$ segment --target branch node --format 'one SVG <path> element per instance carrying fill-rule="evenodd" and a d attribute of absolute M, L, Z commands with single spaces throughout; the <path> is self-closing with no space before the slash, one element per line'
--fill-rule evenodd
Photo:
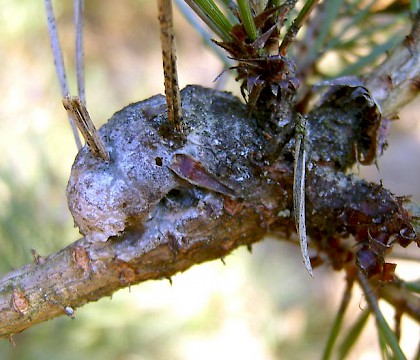
<path fill-rule="evenodd" d="M 72 259 L 75 263 L 77 267 L 83 269 L 84 273 L 88 272 L 90 268 L 90 259 L 89 255 L 86 250 L 83 247 L 77 246 L 72 249 Z"/>
<path fill-rule="evenodd" d="M 31 249 L 31 253 L 33 257 L 35 263 L 39 265 L 42 265 L 45 261 L 45 260 L 35 249 Z"/>
<path fill-rule="evenodd" d="M 23 291 L 19 289 L 15 289 L 12 294 L 12 301 L 13 309 L 21 316 L 25 315 L 28 311 L 30 306 L 29 301 Z"/>

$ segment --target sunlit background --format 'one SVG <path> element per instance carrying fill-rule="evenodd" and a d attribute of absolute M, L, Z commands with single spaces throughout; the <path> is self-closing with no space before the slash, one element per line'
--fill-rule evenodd
<path fill-rule="evenodd" d="M 123 360 L 152 359 L 265 359 L 315 359 L 320 357 L 344 287 L 344 275 L 324 268 L 315 270 L 315 278 L 311 279 L 303 266 L 298 248 L 273 239 L 268 239 L 253 247 L 253 254 L 241 248 L 225 259 L 226 265 L 218 261 L 197 266 L 173 278 L 173 286 L 164 280 L 145 283 L 117 292 L 113 296 L 77 309 L 75 319 L 62 317 L 34 327 L 14 337 L 15 347 L 6 340 L 0 341 L 0 359 L 119 359 Z M 15 1 L 0 0 L 0 269 L 2 274 L 31 261 L 31 249 L 36 249 L 42 256 L 57 251 L 79 237 L 67 208 L 65 188 L 76 149 L 61 100 L 48 38 L 44 1 L 23 0 Z M 116 111 L 128 104 L 163 92 L 163 77 L 161 67 L 157 4 L 152 0 L 126 0 L 118 1 L 102 0 L 86 2 L 85 48 L 86 88 L 88 108 L 95 123 L 101 125 Z M 379 173 L 375 167 L 360 170 L 367 177 L 382 182 L 396 194 L 409 195 L 420 201 L 420 124 L 418 114 L 420 101 L 404 110 L 400 121 L 394 123 L 388 152 L 379 162 Z M 179 76 L 181 86 L 192 83 L 210 86 L 223 69 L 223 63 L 204 45 L 196 31 L 177 13 L 175 18 Z M 75 92 L 72 1 L 54 1 L 54 6 L 71 89 Z M 376 333 L 371 323 L 371 330 L 363 335 L 351 359 L 380 359 Z M 403 346 L 408 355 L 414 353 L 419 335 L 419 326 L 404 318 Z M 367 305 L 361 294 L 355 294 L 349 317 L 349 322 Z M 406 278 L 415 279 L 420 269 L 409 263 L 397 266 Z M 230 76 L 224 88 L 238 93 L 237 86 Z M 391 319 L 393 312 L 385 307 Z"/>

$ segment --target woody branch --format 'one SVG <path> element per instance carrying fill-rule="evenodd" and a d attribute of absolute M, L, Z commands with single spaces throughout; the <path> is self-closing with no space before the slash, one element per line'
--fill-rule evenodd
<path fill-rule="evenodd" d="M 225 207 L 219 218 L 209 221 L 208 209 L 195 216 L 195 220 L 177 230 L 186 236 L 180 243 L 171 232 L 159 233 L 160 224 L 166 223 L 181 215 L 168 212 L 164 212 L 138 228 L 134 228 L 120 237 L 103 243 L 91 243 L 82 238 L 54 254 L 44 257 L 36 257 L 34 262 L 4 275 L 0 282 L 0 337 L 9 337 L 39 323 L 65 314 L 72 315 L 75 309 L 87 303 L 110 295 L 117 290 L 148 280 L 167 278 L 196 264 L 225 256 L 238 246 L 251 244 L 262 239 L 267 232 L 267 227 L 261 226 L 261 215 L 266 225 L 277 221 L 278 208 L 274 206 L 271 211 L 264 207 L 265 214 L 256 213 L 252 207 L 262 205 L 257 203 L 246 206 L 228 207 L 224 195 L 210 193 L 209 196 L 218 204 L 224 202 Z M 396 115 L 402 106 L 417 96 L 420 73 L 420 16 L 417 14 L 412 32 L 407 38 L 366 80 L 366 85 L 388 115 Z M 279 197 L 279 191 L 291 198 L 291 187 L 283 189 L 261 186 L 256 188 L 261 196 Z M 285 181 L 292 183 L 292 173 L 285 173 Z M 293 224 L 286 222 L 280 226 L 293 228 Z M 417 232 L 420 233 L 420 224 L 413 224 Z M 277 231 L 274 224 L 269 231 Z M 392 302 L 392 296 L 386 295 L 387 299 Z M 383 92 L 384 81 L 387 85 Z M 188 211 L 200 211 L 192 208 Z M 309 180 L 308 187 L 313 186 Z M 231 229 L 228 234 L 225 229 Z"/>

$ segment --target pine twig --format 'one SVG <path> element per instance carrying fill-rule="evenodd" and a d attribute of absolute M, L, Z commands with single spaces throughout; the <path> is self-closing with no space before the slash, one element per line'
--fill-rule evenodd
<path fill-rule="evenodd" d="M 413 26 L 411 32 L 401 44 L 395 48 L 382 64 L 372 71 L 369 75 L 365 76 L 365 82 L 373 97 L 380 105 L 383 117 L 394 119 L 402 108 L 415 97 L 419 94 L 420 90 L 420 9 L 413 19 Z"/>

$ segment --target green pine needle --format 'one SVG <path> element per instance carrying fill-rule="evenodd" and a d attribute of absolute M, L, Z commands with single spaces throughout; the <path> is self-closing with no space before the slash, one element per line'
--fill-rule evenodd
<path fill-rule="evenodd" d="M 338 76 L 338 77 L 342 76 L 358 74 L 364 66 L 371 65 L 378 58 L 386 52 L 390 50 L 394 47 L 400 42 L 402 37 L 395 36 L 384 43 L 376 46 L 372 48 L 370 53 L 366 56 L 360 58 L 354 63 L 344 69 Z"/>
<path fill-rule="evenodd" d="M 245 28 L 248 37 L 251 41 L 252 43 L 258 37 L 258 33 L 256 28 L 250 6 L 248 0 L 238 0 L 239 13 L 243 24 Z"/>
<path fill-rule="evenodd" d="M 352 327 L 348 330 L 346 335 L 340 344 L 338 351 L 338 359 L 346 359 L 350 351 L 356 343 L 364 328 L 371 313 L 369 309 L 365 309 L 360 315 Z"/>
<path fill-rule="evenodd" d="M 348 282 L 342 298 L 341 303 L 339 308 L 328 338 L 322 359 L 327 360 L 331 358 L 332 351 L 340 332 L 346 310 L 350 302 L 353 284 L 353 282 Z"/>
<path fill-rule="evenodd" d="M 370 285 L 366 277 L 359 271 L 358 276 L 359 282 L 364 292 L 365 297 L 369 304 L 371 310 L 375 317 L 377 325 L 380 342 L 385 341 L 386 344 L 392 351 L 395 359 L 400 360 L 406 359 L 404 354 L 400 347 L 397 339 L 394 333 L 388 324 L 381 311 L 376 297 L 373 290 Z"/>
<path fill-rule="evenodd" d="M 229 41 L 231 38 L 230 32 L 231 32 L 233 25 L 227 18 L 220 10 L 213 0 L 185 0 L 186 2 L 197 14 L 210 28 L 210 29 L 224 41 Z"/>
<path fill-rule="evenodd" d="M 404 282 L 403 287 L 408 290 L 414 293 L 420 294 L 420 280 L 416 280 L 418 281 L 408 282 Z"/>

